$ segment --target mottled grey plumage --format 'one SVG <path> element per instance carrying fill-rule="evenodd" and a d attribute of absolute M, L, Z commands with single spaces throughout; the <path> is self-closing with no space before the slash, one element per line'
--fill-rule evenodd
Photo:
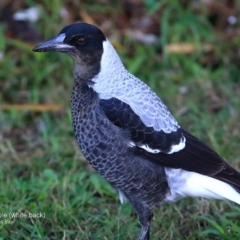
<path fill-rule="evenodd" d="M 163 168 L 160 166 L 153 163 L 146 163 L 142 158 L 135 156 L 134 152 L 128 145 L 130 138 L 128 132 L 113 125 L 104 115 L 98 105 L 99 100 L 98 96 L 91 87 L 84 86 L 75 79 L 71 100 L 72 115 L 74 131 L 79 145 L 85 157 L 91 164 L 106 180 L 110 182 L 113 187 L 120 190 L 132 201 L 136 201 L 140 198 L 143 205 L 152 206 L 156 203 L 160 203 L 168 189 L 167 188 L 166 176 Z M 149 192 L 149 186 L 151 186 L 151 190 Z"/>
<path fill-rule="evenodd" d="M 71 98 L 71 106 L 74 131 L 79 145 L 85 157 L 98 172 L 119 192 L 121 201 L 128 199 L 133 205 L 138 214 L 142 226 L 139 240 L 148 240 L 153 207 L 159 205 L 163 202 L 170 202 L 186 196 L 201 196 L 209 198 L 228 199 L 240 204 L 240 174 L 230 166 L 216 153 L 206 145 L 179 126 L 166 107 L 158 97 L 149 87 L 127 71 L 110 43 L 99 29 L 89 24 L 80 23 L 65 27 L 57 37 L 35 47 L 33 51 L 52 51 L 65 52 L 74 59 L 74 80 Z"/>

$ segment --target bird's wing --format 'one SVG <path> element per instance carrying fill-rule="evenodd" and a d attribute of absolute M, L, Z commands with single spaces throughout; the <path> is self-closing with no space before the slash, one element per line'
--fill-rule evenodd
<path fill-rule="evenodd" d="M 108 99 L 100 99 L 99 106 L 107 118 L 115 125 L 121 128 L 126 129 L 130 132 L 130 138 L 129 147 L 138 155 L 149 161 L 168 167 L 175 168 L 180 168 L 188 171 L 195 172 L 222 180 L 231 184 L 240 192 L 240 174 L 230 166 L 215 152 L 202 142 L 180 127 L 175 131 L 167 133 L 161 130 L 157 131 L 152 127 L 148 127 L 130 106 L 130 105 L 116 98 L 112 98 Z"/>
<path fill-rule="evenodd" d="M 148 127 L 153 127 L 154 130 L 169 133 L 177 130 L 179 126 L 177 122 L 168 110 L 166 106 L 156 94 L 156 93 L 151 90 L 149 86 L 148 86 L 133 75 L 128 72 L 124 69 L 125 70 L 120 71 L 114 75 L 108 76 L 110 77 L 105 76 L 94 83 L 93 88 L 99 95 L 100 99 L 105 99 L 116 98 L 129 105 L 134 112 L 138 115 L 143 123 Z"/>

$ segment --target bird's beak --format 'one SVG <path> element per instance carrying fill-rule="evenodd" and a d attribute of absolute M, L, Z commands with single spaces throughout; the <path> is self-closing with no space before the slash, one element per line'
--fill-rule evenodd
<path fill-rule="evenodd" d="M 65 43 L 64 44 L 65 34 L 63 33 L 61 34 L 58 35 L 58 36 L 41 43 L 33 48 L 33 51 L 38 52 L 65 52 L 69 50 L 69 48 L 72 48 L 72 46 Z"/>

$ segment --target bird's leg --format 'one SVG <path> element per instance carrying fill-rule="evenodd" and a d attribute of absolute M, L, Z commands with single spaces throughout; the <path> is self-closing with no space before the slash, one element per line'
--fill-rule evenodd
<path fill-rule="evenodd" d="M 138 212 L 139 218 L 139 220 L 141 224 L 141 231 L 138 240 L 150 240 L 150 226 L 153 215 L 153 214 L 150 208 L 145 207 L 141 209 L 141 212 Z"/>
<path fill-rule="evenodd" d="M 141 224 L 141 231 L 138 240 L 150 240 L 150 226 L 153 215 L 152 211 L 151 209 L 136 201 L 132 201 L 132 203 L 139 217 L 139 220 Z"/>
<path fill-rule="evenodd" d="M 140 234 L 138 240 L 150 240 L 150 223 L 149 223 L 145 225 L 142 225 Z"/>

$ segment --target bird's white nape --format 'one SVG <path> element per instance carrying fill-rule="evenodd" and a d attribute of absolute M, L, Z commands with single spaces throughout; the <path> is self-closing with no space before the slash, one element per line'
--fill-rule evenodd
<path fill-rule="evenodd" d="M 95 90 L 99 93 L 106 92 L 106 80 L 108 80 L 108 81 L 112 79 L 114 75 L 114 72 L 118 72 L 125 68 L 123 65 L 121 60 L 116 51 L 108 39 L 106 39 L 103 43 L 103 51 L 101 59 L 100 68 L 101 66 L 100 72 L 91 80 L 96 83 L 95 84 L 94 86 Z M 103 97 L 106 99 L 106 96 Z"/>
<path fill-rule="evenodd" d="M 92 80 L 93 83 L 94 81 L 94 85 L 88 85 L 91 87 L 98 93 L 100 98 L 103 99 L 109 99 L 115 96 L 113 94 L 114 88 L 114 84 L 117 84 L 119 76 L 118 76 L 121 72 L 122 71 L 126 71 L 124 66 L 123 65 L 121 60 L 116 51 L 108 39 L 106 39 L 103 43 L 103 51 L 101 59 L 100 67 L 100 71 Z"/>
<path fill-rule="evenodd" d="M 103 52 L 101 60 L 101 71 L 114 70 L 114 68 L 119 69 L 123 68 L 125 69 L 120 58 L 118 54 L 114 48 L 111 43 L 107 38 L 106 41 L 103 42 Z M 109 67 L 112 66 L 112 68 L 111 69 L 107 68 Z"/>

